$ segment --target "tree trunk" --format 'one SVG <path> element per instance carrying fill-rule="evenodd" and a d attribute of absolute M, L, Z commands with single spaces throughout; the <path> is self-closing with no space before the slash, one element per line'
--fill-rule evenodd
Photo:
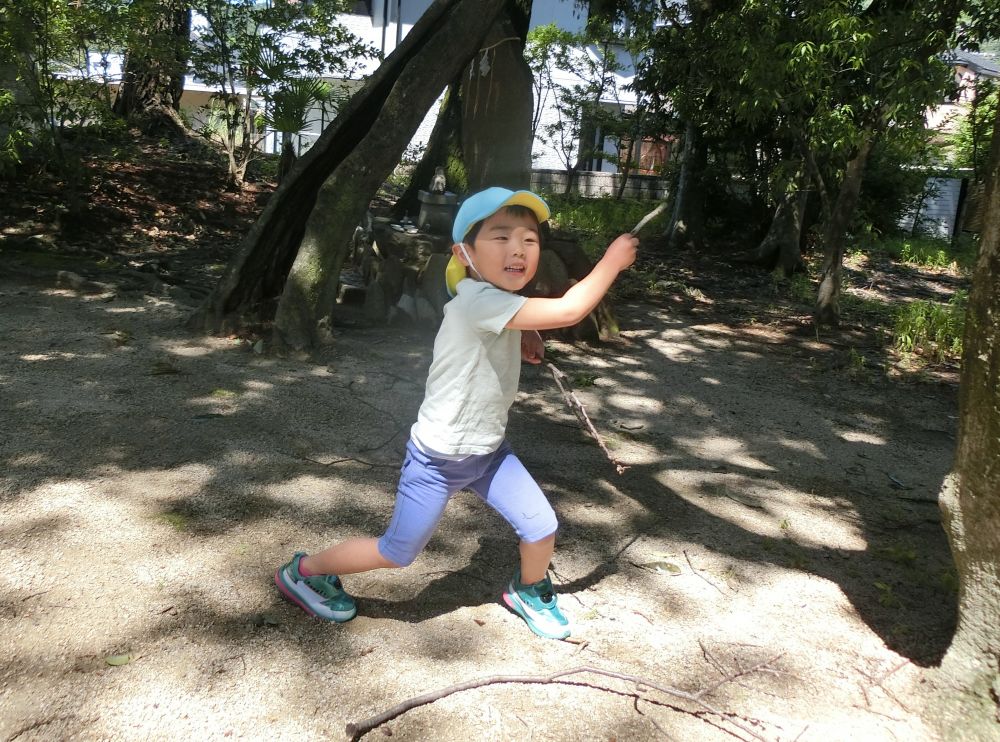
<path fill-rule="evenodd" d="M 684 146 L 671 223 L 666 232 L 668 246 L 674 247 L 687 247 L 701 245 L 704 234 L 704 189 L 701 175 L 707 163 L 707 151 L 701 139 L 700 132 L 695 124 L 690 121 L 685 126 Z"/>
<path fill-rule="evenodd" d="M 940 694 L 942 713 L 937 716 L 944 737 L 955 739 L 997 739 L 1000 734 L 1000 109 L 994 127 L 986 200 L 988 206 L 966 315 L 960 388 L 960 412 L 956 460 L 940 494 L 940 505 L 959 579 L 958 627 L 941 666 L 941 674 L 952 691 Z"/>
<path fill-rule="evenodd" d="M 332 307 L 341 264 L 373 194 L 392 170 L 423 117 L 441 91 L 478 50 L 503 1 L 435 0 L 406 37 L 297 163 L 284 183 L 276 190 L 204 306 L 192 318 L 189 326 L 219 333 L 274 318 L 275 342 L 294 349 L 309 348 L 322 338 L 322 328 Z"/>
<path fill-rule="evenodd" d="M 786 190 L 779 198 L 769 230 L 761 242 L 753 252 L 745 258 L 749 262 L 775 269 L 780 268 L 786 278 L 803 268 L 801 253 L 801 236 L 808 193 L 804 186 L 806 178 L 804 168 L 800 168 L 793 177 Z"/>
<path fill-rule="evenodd" d="M 461 78 L 462 125 L 461 138 L 469 192 L 475 192 L 490 186 L 501 186 L 513 189 L 529 188 L 530 182 L 532 137 L 531 132 L 533 108 L 533 75 L 524 57 L 524 46 L 527 29 L 527 19 L 520 16 L 515 3 L 507 3 L 504 13 L 496 21 L 483 43 L 483 48 L 473 57 Z"/>
<path fill-rule="evenodd" d="M 407 215 L 416 215 L 419 211 L 418 191 L 428 189 L 437 167 L 445 167 L 447 189 L 454 193 L 464 192 L 467 188 L 464 163 L 460 146 L 461 104 L 456 84 L 452 84 L 445 95 L 440 112 L 430 136 L 425 152 L 413 173 L 406 189 L 393 207 L 392 214 L 398 220 Z"/>
<path fill-rule="evenodd" d="M 191 13 L 188 0 L 169 0 L 155 3 L 144 0 L 139 8 L 150 23 L 140 33 L 132 48 L 127 50 L 122 82 L 113 107 L 114 113 L 126 119 L 138 122 L 146 133 L 187 136 L 187 130 L 178 114 L 187 62 L 187 50 L 191 29 Z"/>
<path fill-rule="evenodd" d="M 277 176 L 277 182 L 279 185 L 284 181 L 294 165 L 297 157 L 293 143 L 293 134 L 290 132 L 282 132 L 281 136 L 282 140 L 281 151 L 278 165 Z"/>
<path fill-rule="evenodd" d="M 867 132 L 854 157 L 849 161 L 834 204 L 823 231 L 824 260 L 814 313 L 814 320 L 818 326 L 836 327 L 839 323 L 839 303 L 842 263 L 846 233 L 855 210 L 860 192 L 865 165 L 874 143 L 874 134 Z"/>

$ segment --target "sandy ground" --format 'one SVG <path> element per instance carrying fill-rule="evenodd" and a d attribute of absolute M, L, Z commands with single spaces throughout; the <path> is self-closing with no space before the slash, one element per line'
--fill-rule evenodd
<path fill-rule="evenodd" d="M 421 397 L 432 336 L 397 328 L 340 328 L 336 346 L 309 362 L 257 355 L 247 342 L 190 335 L 181 325 L 189 308 L 160 297 L 82 295 L 47 282 L 6 277 L 0 288 L 0 739 L 342 739 L 345 727 L 423 693 L 490 676 L 539 675 L 588 666 L 646 682 L 583 673 L 545 684 L 497 683 L 453 694 L 407 712 L 366 736 L 407 739 L 688 740 L 936 740 L 925 712 L 925 670 L 939 661 L 952 634 L 956 587 L 934 497 L 953 457 L 956 397 L 953 386 L 896 383 L 844 361 L 846 350 L 809 338 L 733 329 L 708 317 L 646 305 L 620 306 L 626 342 L 594 347 L 549 343 L 550 356 L 567 375 L 614 452 L 629 468 L 621 477 L 579 428 L 545 369 L 526 368 L 508 437 L 553 501 L 562 524 L 553 577 L 574 627 L 574 642 L 540 640 L 498 601 L 515 563 L 516 545 L 504 522 L 466 492 L 455 498 L 427 551 L 409 569 L 348 578 L 360 615 L 345 625 L 325 625 L 278 598 L 272 572 L 296 550 L 315 550 L 347 536 L 379 534 L 390 513 L 404 443 Z M 674 692 L 704 693 L 701 705 Z"/>

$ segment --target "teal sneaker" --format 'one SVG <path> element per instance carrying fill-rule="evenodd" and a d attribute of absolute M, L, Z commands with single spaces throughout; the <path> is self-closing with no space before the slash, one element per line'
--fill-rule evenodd
<path fill-rule="evenodd" d="M 344 622 L 354 617 L 357 612 L 354 599 L 344 591 L 340 579 L 335 575 L 318 575 L 303 577 L 299 571 L 299 564 L 305 553 L 299 552 L 294 555 L 292 560 L 277 570 L 274 577 L 275 584 L 284 596 L 311 615 L 325 621 Z"/>
<path fill-rule="evenodd" d="M 523 618 L 534 633 L 545 638 L 556 639 L 564 639 L 570 636 L 569 620 L 559 610 L 555 593 L 548 575 L 542 580 L 532 585 L 523 585 L 520 581 L 520 573 L 518 569 L 503 595 L 503 599 L 507 606 Z"/>

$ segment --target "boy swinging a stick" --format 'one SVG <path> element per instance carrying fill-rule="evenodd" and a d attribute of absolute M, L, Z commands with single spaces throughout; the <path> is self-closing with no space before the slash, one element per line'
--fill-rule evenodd
<path fill-rule="evenodd" d="M 446 273 L 451 299 L 436 337 L 423 400 L 407 444 L 392 519 L 381 538 L 352 538 L 313 554 L 298 553 L 275 573 L 275 583 L 282 594 L 314 617 L 340 623 L 356 616 L 355 600 L 344 590 L 340 576 L 375 570 L 408 567 L 427 544 L 453 494 L 463 489 L 471 490 L 509 522 L 519 540 L 520 563 L 502 595 L 504 602 L 539 636 L 562 640 L 570 635 L 569 621 L 560 610 L 547 570 L 554 552 L 557 517 L 544 494 L 513 452 L 505 437 L 509 409 L 517 392 L 521 360 L 540 364 L 545 351 L 538 331 L 570 326 L 582 320 L 598 305 L 619 273 L 635 262 L 638 240 L 632 233 L 616 237 L 591 272 L 559 298 L 526 298 L 516 293 L 528 285 L 537 270 L 541 246 L 538 226 L 550 216 L 548 205 L 536 193 L 491 187 L 466 199 L 458 211 L 453 228 L 453 254 Z"/>

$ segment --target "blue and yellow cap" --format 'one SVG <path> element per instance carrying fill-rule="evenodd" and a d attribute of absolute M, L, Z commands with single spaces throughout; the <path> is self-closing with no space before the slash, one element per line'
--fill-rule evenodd
<path fill-rule="evenodd" d="M 509 206 L 522 206 L 528 208 L 533 212 L 540 223 L 548 220 L 550 216 L 550 209 L 543 199 L 533 192 L 525 190 L 514 191 L 500 187 L 491 187 L 472 195 L 463 202 L 455 218 L 452 234 L 455 243 L 461 243 L 475 224 L 491 216 L 502 208 Z M 456 295 L 458 282 L 466 277 L 466 268 L 453 254 L 445 270 L 447 291 L 452 298 Z"/>

